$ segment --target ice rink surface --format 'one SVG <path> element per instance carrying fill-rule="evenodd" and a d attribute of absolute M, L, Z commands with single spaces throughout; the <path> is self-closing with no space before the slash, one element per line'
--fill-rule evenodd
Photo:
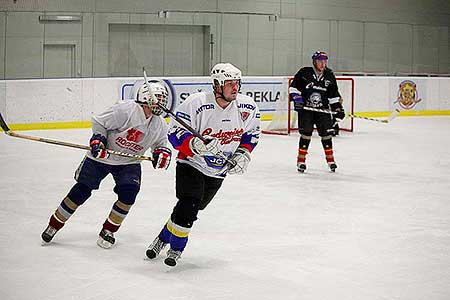
<path fill-rule="evenodd" d="M 345 133 L 333 140 L 338 168 L 335 174 L 328 172 L 319 138 L 313 137 L 307 161 L 307 174 L 298 174 L 295 166 L 298 135 L 282 136 L 262 135 L 247 174 L 227 178 L 220 192 L 195 223 L 188 245 L 176 269 L 167 271 L 161 258 L 155 261 L 144 260 L 146 249 L 167 219 L 175 202 L 174 191 L 174 162 L 167 172 L 153 170 L 151 163 L 143 163 L 143 184 L 136 203 L 117 234 L 115 247 L 106 251 L 96 245 L 97 235 L 116 198 L 112 191 L 113 181 L 109 176 L 88 201 L 74 215 L 49 246 L 41 246 L 40 235 L 46 226 L 49 218 L 73 184 L 73 174 L 84 155 L 83 151 L 19 139 L 0 134 L 0 299 L 92 300 L 165 299 L 213 299 L 398 300 L 450 300 L 450 117 L 399 117 L 388 125 L 356 119 L 354 133 Z M 90 129 L 69 130 L 27 131 L 26 134 L 86 144 L 91 134 Z"/>

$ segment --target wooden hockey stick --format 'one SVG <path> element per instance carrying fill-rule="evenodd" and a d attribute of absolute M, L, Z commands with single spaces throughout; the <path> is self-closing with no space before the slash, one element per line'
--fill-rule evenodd
<path fill-rule="evenodd" d="M 3 129 L 4 133 L 12 137 L 20 138 L 39 142 L 68 147 L 81 149 L 86 150 L 90 150 L 89 146 L 77 144 L 61 141 L 44 138 L 26 135 L 20 134 L 10 130 L 9 126 L 7 125 L 0 112 L 0 127 Z M 107 149 L 106 148 L 106 152 L 110 154 L 125 157 L 133 158 L 139 160 L 146 160 L 153 161 L 153 158 L 148 156 L 139 155 L 121 152 L 113 150 Z"/>
<path fill-rule="evenodd" d="M 346 113 L 346 116 L 353 118 L 357 118 L 361 119 L 383 123 L 388 123 L 394 119 L 399 113 L 400 111 L 396 108 L 388 117 L 387 119 L 379 119 L 366 117 L 354 115 L 352 114 Z M 320 112 L 334 115 L 338 113 L 337 112 L 323 109 L 314 108 L 305 106 L 301 109 L 317 112 Z"/>

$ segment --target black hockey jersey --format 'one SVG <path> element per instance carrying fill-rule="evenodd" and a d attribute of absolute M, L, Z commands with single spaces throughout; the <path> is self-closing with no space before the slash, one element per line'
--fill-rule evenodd
<path fill-rule="evenodd" d="M 322 74 L 317 75 L 312 67 L 303 67 L 298 71 L 290 85 L 289 94 L 296 93 L 301 94 L 306 106 L 317 108 L 324 108 L 328 109 L 330 104 L 338 103 L 340 96 L 337 84 L 336 79 L 331 69 L 325 68 Z"/>

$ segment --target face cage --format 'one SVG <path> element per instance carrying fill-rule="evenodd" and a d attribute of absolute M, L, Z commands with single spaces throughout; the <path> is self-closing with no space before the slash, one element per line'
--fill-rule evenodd
<path fill-rule="evenodd" d="M 152 105 L 151 110 L 153 114 L 158 116 L 164 113 L 163 109 L 158 106 L 153 106 Z M 161 100 L 160 98 L 158 101 L 159 104 L 164 107 L 168 109 L 168 98 L 167 96 L 163 96 L 165 97 Z"/>

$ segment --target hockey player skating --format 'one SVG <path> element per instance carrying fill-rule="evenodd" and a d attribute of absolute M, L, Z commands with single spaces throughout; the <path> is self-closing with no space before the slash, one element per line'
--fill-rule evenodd
<path fill-rule="evenodd" d="M 297 170 L 302 173 L 306 170 L 306 165 L 305 161 L 313 130 L 313 126 L 316 125 L 318 133 L 321 138 L 322 145 L 325 153 L 326 161 L 331 171 L 334 172 L 337 167 L 334 158 L 332 140 L 332 136 L 334 121 L 333 115 L 320 112 L 309 111 L 303 109 L 304 106 L 321 109 L 330 109 L 338 114 L 334 114 L 337 120 L 344 120 L 345 114 L 342 105 L 339 101 L 340 97 L 337 84 L 336 79 L 331 69 L 327 68 L 327 62 L 328 58 L 326 52 L 318 51 L 313 54 L 312 59 L 313 67 L 304 67 L 299 70 L 295 76 L 289 88 L 290 101 L 293 101 L 295 109 L 298 113 L 298 126 L 300 135 L 297 162 Z"/>
<path fill-rule="evenodd" d="M 113 176 L 115 183 L 114 191 L 117 195 L 117 201 L 113 204 L 112 208 L 101 229 L 97 243 L 101 248 L 110 248 L 115 242 L 114 233 L 118 230 L 133 204 L 140 189 L 141 179 L 141 168 L 140 161 L 132 158 L 117 156 L 110 156 L 106 153 L 105 148 L 133 154 L 142 154 L 151 147 L 154 169 L 167 169 L 171 159 L 171 150 L 167 148 L 167 125 L 161 115 L 163 111 L 152 101 L 149 92 L 150 87 L 161 105 L 167 105 L 167 92 L 164 86 L 158 82 L 146 83 L 138 90 L 136 101 L 121 102 L 111 107 L 102 113 L 92 117 L 92 128 L 93 134 L 90 140 L 90 152 L 88 152 L 75 173 L 76 183 L 51 216 L 48 226 L 41 236 L 44 243 L 50 243 L 55 235 L 64 225 L 77 209 L 81 205 L 91 196 L 92 190 L 98 189 L 101 181 L 109 174 Z"/>
<path fill-rule="evenodd" d="M 259 111 L 252 98 L 238 93 L 241 85 L 241 71 L 231 64 L 227 63 L 219 63 L 212 68 L 211 75 L 213 86 L 213 93 L 207 93 L 201 92 L 191 95 L 177 108 L 176 115 L 198 132 L 209 142 L 205 143 L 199 138 L 173 120 L 169 126 L 169 141 L 178 151 L 176 171 L 176 196 L 178 200 L 167 222 L 147 250 L 146 254 L 149 259 L 155 259 L 168 244 L 169 248 L 164 263 L 171 267 L 175 266 L 188 241 L 189 232 L 197 218 L 198 211 L 205 209 L 220 188 L 224 179 L 227 174 L 241 174 L 245 172 L 250 161 L 250 154 L 257 144 L 260 132 L 260 120 Z"/>

